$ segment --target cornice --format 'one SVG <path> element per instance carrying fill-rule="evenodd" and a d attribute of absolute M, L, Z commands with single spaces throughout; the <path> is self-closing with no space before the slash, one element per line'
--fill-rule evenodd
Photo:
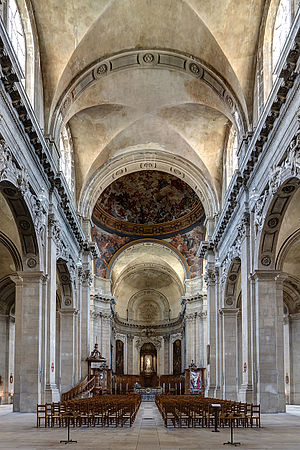
<path fill-rule="evenodd" d="M 222 238 L 235 209 L 239 203 L 239 195 L 242 189 L 247 183 L 258 162 L 259 157 L 263 152 L 266 142 L 270 139 L 273 134 L 274 123 L 281 113 L 283 105 L 285 104 L 298 76 L 298 69 L 297 64 L 300 53 L 300 30 L 298 22 L 294 25 L 298 27 L 286 58 L 285 64 L 279 75 L 279 79 L 274 86 L 272 95 L 270 95 L 269 100 L 262 115 L 264 118 L 257 127 L 253 135 L 249 134 L 244 143 L 247 150 L 243 163 L 241 165 L 241 171 L 236 171 L 229 186 L 225 200 L 225 205 L 219 219 L 215 230 L 212 239 L 216 247 Z"/>
<path fill-rule="evenodd" d="M 80 223 L 73 206 L 70 193 L 63 174 L 58 170 L 36 118 L 28 99 L 21 81 L 20 71 L 18 69 L 15 56 L 4 26 L 0 18 L 0 54 L 1 82 L 7 94 L 8 98 L 10 98 L 13 109 L 12 113 L 16 115 L 18 122 L 22 124 L 26 136 L 27 136 L 29 145 L 37 165 L 42 167 L 43 171 L 51 186 L 55 188 L 60 198 L 60 204 L 62 212 L 74 235 L 79 246 L 82 246 L 85 238 Z"/>

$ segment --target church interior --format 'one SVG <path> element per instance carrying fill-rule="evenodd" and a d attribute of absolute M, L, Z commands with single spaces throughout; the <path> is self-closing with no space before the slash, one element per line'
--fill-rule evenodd
<path fill-rule="evenodd" d="M 245 413 L 242 419 L 215 418 L 215 426 L 245 426 L 243 438 L 248 439 L 245 429 L 266 422 L 273 430 L 263 444 L 253 442 L 253 448 L 297 448 L 300 432 L 295 432 L 295 441 L 283 447 L 276 432 L 284 433 L 276 417 L 294 425 L 300 413 L 300 194 L 300 15 L 299 0 L 40 0 L 0 0 L 0 414 L 7 423 L 16 416 L 16 433 L 24 420 L 33 428 L 38 406 L 46 406 L 37 423 L 54 428 L 64 422 L 46 415 L 63 402 L 118 402 L 126 412 L 124 420 L 143 429 L 143 423 L 154 418 L 165 445 L 142 441 L 121 448 L 195 448 L 196 442 L 179 443 L 163 433 L 162 418 L 168 428 L 167 408 L 179 408 L 170 423 L 177 427 L 213 427 L 213 416 L 207 405 L 215 401 L 223 408 L 229 403 Z M 182 411 L 174 402 L 183 402 L 193 413 L 183 420 Z M 102 427 L 120 423 L 106 414 Z M 80 425 L 100 424 L 98 419 L 80 420 Z M 197 403 L 201 404 L 201 418 L 193 416 Z M 8 448 L 5 439 L 0 448 Z M 25 444 L 22 436 L 18 448 Z"/>

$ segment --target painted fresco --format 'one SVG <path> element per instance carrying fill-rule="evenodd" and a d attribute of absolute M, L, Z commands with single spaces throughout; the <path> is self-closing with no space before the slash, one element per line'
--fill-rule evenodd
<path fill-rule="evenodd" d="M 108 186 L 100 196 L 94 208 L 92 219 L 94 223 L 93 234 L 93 239 L 98 245 L 101 257 L 96 260 L 96 275 L 105 278 L 106 270 L 113 255 L 126 244 L 140 238 L 152 238 L 164 240 L 179 251 L 185 258 L 189 267 L 192 278 L 202 273 L 202 262 L 196 255 L 200 244 L 204 236 L 204 229 L 205 213 L 202 203 L 193 190 L 182 180 L 170 174 L 157 171 L 140 171 L 121 177 Z"/>
<path fill-rule="evenodd" d="M 128 222 L 139 224 L 159 224 L 176 220 L 191 212 L 201 202 L 192 189 L 182 180 L 172 175 L 163 172 L 155 171 L 141 171 L 126 175 L 118 179 L 105 189 L 98 199 L 96 206 L 100 207 L 106 213 L 117 219 Z"/>
<path fill-rule="evenodd" d="M 106 270 L 109 263 L 112 257 L 122 246 L 131 241 L 131 237 L 123 237 L 116 234 L 111 234 L 104 231 L 95 226 L 92 231 L 93 241 L 96 242 L 100 251 L 100 258 L 97 258 L 95 262 L 95 269 L 96 275 L 100 277 L 105 278 L 106 274 Z"/>
<path fill-rule="evenodd" d="M 173 344 L 173 374 L 181 374 L 182 370 L 181 353 L 181 342 L 180 340 L 176 340 Z"/>
<path fill-rule="evenodd" d="M 201 259 L 195 255 L 204 236 L 204 230 L 203 219 L 202 223 L 198 224 L 190 231 L 183 233 L 179 233 L 169 238 L 163 239 L 177 249 L 185 258 L 189 267 L 192 278 L 201 274 L 202 270 Z M 93 232 L 93 239 L 98 245 L 101 257 L 97 259 L 95 264 L 96 270 L 96 275 L 104 278 L 106 275 L 106 269 L 113 255 L 124 245 L 136 239 L 128 236 L 121 236 L 117 234 L 112 234 L 105 231 L 94 225 Z"/>
<path fill-rule="evenodd" d="M 124 343 L 120 340 L 116 340 L 116 374 L 124 374 Z"/>
<path fill-rule="evenodd" d="M 190 231 L 185 233 L 179 233 L 168 239 L 164 240 L 169 243 L 177 249 L 185 258 L 188 264 L 191 274 L 192 278 L 201 274 L 202 272 L 201 262 L 200 258 L 196 256 L 199 248 L 200 243 L 204 237 L 204 227 L 203 224 L 196 226 Z"/>

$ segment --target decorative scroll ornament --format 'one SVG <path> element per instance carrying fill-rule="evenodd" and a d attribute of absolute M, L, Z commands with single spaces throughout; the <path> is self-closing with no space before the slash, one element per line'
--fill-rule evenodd
<path fill-rule="evenodd" d="M 62 257 L 61 256 L 62 251 L 65 246 L 61 240 L 61 234 L 59 224 L 57 220 L 55 218 L 54 214 L 50 214 L 48 217 L 48 223 L 50 236 L 52 237 L 57 246 L 57 250 L 56 252 L 58 258 L 58 256 Z M 66 258 L 61 258 L 63 259 L 65 259 Z"/>
<path fill-rule="evenodd" d="M 40 236 L 43 241 L 46 229 L 46 205 L 45 198 L 41 196 L 39 197 L 35 195 L 32 195 L 30 199 L 32 215 L 33 215 L 33 222 L 38 235 Z"/>
<path fill-rule="evenodd" d="M 249 235 L 250 217 L 250 213 L 246 211 L 243 214 L 238 225 L 238 233 L 241 239 L 247 235 Z"/>
<path fill-rule="evenodd" d="M 161 345 L 161 338 L 159 337 L 153 336 L 149 337 L 145 336 L 142 336 L 138 338 L 136 342 L 136 347 L 138 350 L 146 343 L 152 343 L 158 351 L 160 349 Z"/>
<path fill-rule="evenodd" d="M 254 212 L 254 224 L 257 232 L 262 229 L 265 219 L 265 215 L 263 214 L 267 199 L 269 194 L 269 190 L 265 190 L 261 196 L 260 196 L 256 202 Z"/>
<path fill-rule="evenodd" d="M 300 177 L 300 108 L 297 113 L 298 126 L 297 131 L 295 136 L 292 140 L 287 151 L 285 159 L 281 163 L 277 165 L 272 166 L 271 171 L 269 178 L 269 186 L 270 190 L 273 194 L 276 193 L 280 186 L 282 185 L 283 181 L 289 177 Z"/>
<path fill-rule="evenodd" d="M 28 180 L 28 172 L 26 168 L 22 167 L 18 167 L 17 163 L 13 159 L 12 153 L 6 144 L 3 138 L 0 137 L 0 181 L 4 180 L 8 180 L 17 186 L 23 196 L 28 190 L 29 185 Z"/>
<path fill-rule="evenodd" d="M 83 284 L 85 284 L 91 286 L 93 280 L 93 276 L 90 270 L 86 270 L 82 272 L 82 280 Z"/>
<path fill-rule="evenodd" d="M 215 283 L 216 281 L 216 275 L 214 270 L 212 269 L 207 269 L 205 275 L 204 274 L 204 279 L 208 286 Z"/>

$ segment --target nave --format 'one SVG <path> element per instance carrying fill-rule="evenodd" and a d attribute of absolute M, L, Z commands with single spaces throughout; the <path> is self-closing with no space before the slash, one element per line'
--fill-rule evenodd
<path fill-rule="evenodd" d="M 79 428 L 71 429 L 71 438 L 79 442 L 71 445 L 74 449 L 129 450 L 179 450 L 206 449 L 216 450 L 224 448 L 223 443 L 228 441 L 230 432 L 227 428 L 217 433 L 212 433 L 212 429 L 177 429 L 165 428 L 160 414 L 154 402 L 142 402 L 142 403 L 132 428 L 117 428 L 113 430 L 109 428 Z M 59 441 L 66 438 L 66 429 L 50 428 L 41 428 L 37 429 L 35 425 L 36 415 L 32 413 L 12 413 L 12 405 L 0 405 L 0 411 L 1 435 L 0 448 L 5 450 L 13 448 L 32 450 L 41 449 L 45 450 L 50 449 L 63 448 Z M 287 407 L 287 413 L 277 414 L 262 414 L 262 429 L 241 429 L 235 430 L 235 441 L 241 442 L 241 448 L 254 449 L 279 449 L 290 450 L 299 448 L 300 432 L 300 406 L 291 405 Z"/>

